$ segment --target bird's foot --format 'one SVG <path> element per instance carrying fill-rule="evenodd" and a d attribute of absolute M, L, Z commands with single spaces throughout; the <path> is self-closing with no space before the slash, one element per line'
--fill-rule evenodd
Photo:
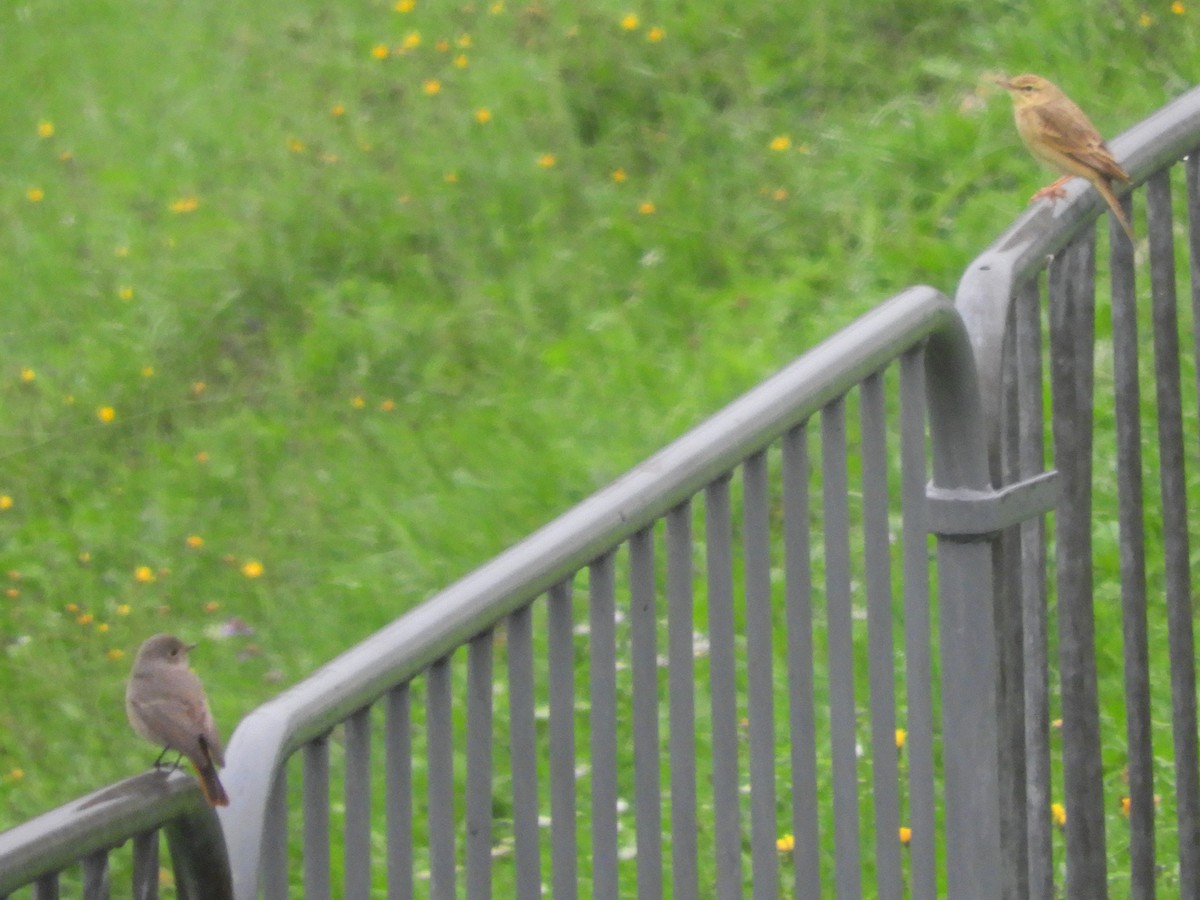
<path fill-rule="evenodd" d="M 1031 196 L 1030 203 L 1045 198 L 1050 199 L 1052 202 L 1057 199 L 1065 197 L 1066 193 L 1064 186 L 1071 176 L 1063 176 L 1039 190 Z"/>

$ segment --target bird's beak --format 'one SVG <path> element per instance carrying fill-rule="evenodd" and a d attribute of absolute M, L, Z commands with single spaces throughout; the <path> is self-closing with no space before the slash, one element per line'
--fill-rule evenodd
<path fill-rule="evenodd" d="M 993 80 L 997 85 L 1007 90 L 1012 90 L 1012 85 L 1010 80 L 1003 77 L 998 77 Z"/>

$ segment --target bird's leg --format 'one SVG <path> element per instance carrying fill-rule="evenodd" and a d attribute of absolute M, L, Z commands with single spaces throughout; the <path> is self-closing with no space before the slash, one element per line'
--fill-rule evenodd
<path fill-rule="evenodd" d="M 157 770 L 161 768 L 163 759 L 169 751 L 170 747 L 164 747 L 162 751 L 154 763 L 154 768 Z M 181 763 L 183 754 L 179 752 L 175 761 L 168 767 L 171 772 L 179 768 Z"/>
<path fill-rule="evenodd" d="M 1052 202 L 1056 199 L 1064 197 L 1065 193 L 1064 185 L 1074 176 L 1064 175 L 1032 195 L 1030 203 L 1045 198 L 1049 198 Z"/>
<path fill-rule="evenodd" d="M 168 747 L 164 747 L 154 762 L 153 766 L 156 770 L 160 768 L 164 757 L 168 753 L 169 749 Z"/>

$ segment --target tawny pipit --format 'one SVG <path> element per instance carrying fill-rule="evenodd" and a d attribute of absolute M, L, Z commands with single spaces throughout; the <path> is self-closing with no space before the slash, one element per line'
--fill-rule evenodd
<path fill-rule="evenodd" d="M 172 635 L 158 634 L 146 640 L 139 649 L 127 686 L 126 697 L 127 716 L 134 729 L 148 741 L 186 756 L 195 767 L 204 796 L 211 806 L 227 806 L 229 799 L 217 775 L 217 767 L 224 764 L 222 747 L 201 683 L 188 666 L 187 654 L 191 647 Z"/>
<path fill-rule="evenodd" d="M 1033 155 L 1065 175 L 1037 192 L 1032 199 L 1061 197 L 1064 193 L 1062 186 L 1073 175 L 1089 181 L 1103 197 L 1132 242 L 1136 239 L 1132 227 L 1112 189 L 1112 180 L 1128 183 L 1130 178 L 1105 145 L 1100 135 L 1083 111 L 1052 83 L 1037 75 L 1025 74 L 1009 79 L 1001 79 L 997 82 L 1012 94 L 1016 124 L 1021 138 Z"/>

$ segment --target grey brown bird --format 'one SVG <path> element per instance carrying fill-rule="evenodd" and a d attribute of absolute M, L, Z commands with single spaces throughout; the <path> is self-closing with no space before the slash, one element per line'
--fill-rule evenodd
<path fill-rule="evenodd" d="M 1064 195 L 1063 185 L 1073 175 L 1089 181 L 1103 197 L 1131 241 L 1135 241 L 1134 231 L 1112 188 L 1112 182 L 1130 183 L 1130 177 L 1112 155 L 1097 130 L 1082 110 L 1051 82 L 1037 75 L 1025 74 L 996 82 L 1012 94 L 1014 105 L 1014 115 L 1020 137 L 1033 155 L 1065 175 L 1033 195 L 1034 200 L 1046 197 L 1053 199 Z"/>
<path fill-rule="evenodd" d="M 204 796 L 212 807 L 229 805 L 229 799 L 218 777 L 217 768 L 225 764 L 221 742 L 200 681 L 188 664 L 188 652 L 195 647 L 170 634 L 158 634 L 144 641 L 139 650 L 126 689 L 126 710 L 129 721 L 136 732 L 147 740 L 167 750 L 174 750 L 189 760 L 196 770 Z"/>

